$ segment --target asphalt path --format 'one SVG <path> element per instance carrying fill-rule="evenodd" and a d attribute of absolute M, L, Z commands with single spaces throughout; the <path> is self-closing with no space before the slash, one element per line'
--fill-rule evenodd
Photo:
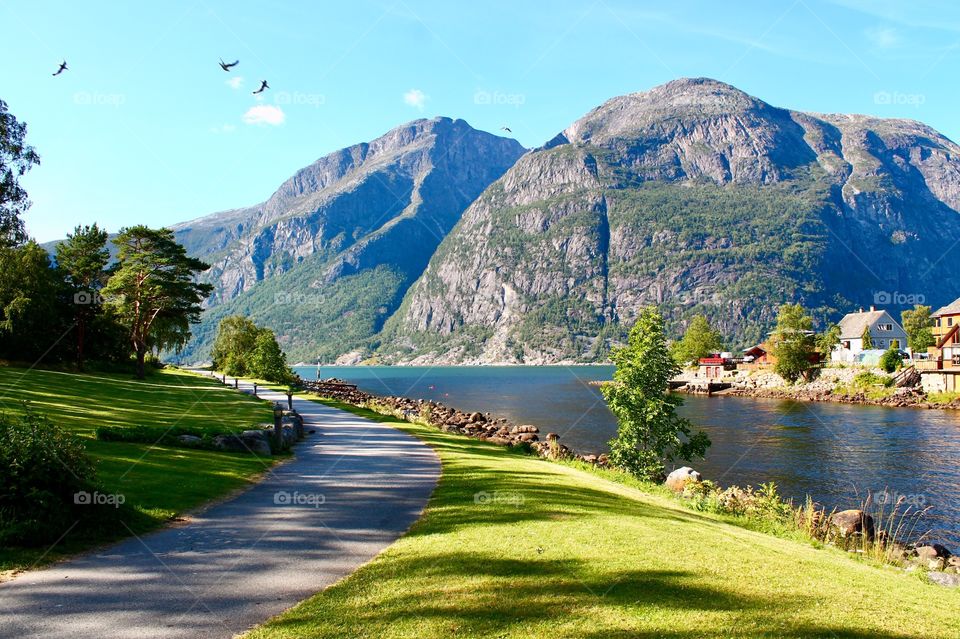
<path fill-rule="evenodd" d="M 440 476 L 440 461 L 431 448 L 404 432 L 321 404 L 294 398 L 294 406 L 304 418 L 306 429 L 316 431 L 295 447 L 294 458 L 276 467 L 254 487 L 191 518 L 187 523 L 121 542 L 43 569 L 28 572 L 0 585 L 0 637 L 85 638 L 170 638 L 231 637 L 271 617 L 350 574 L 398 538 L 419 518 Z M 260 389 L 260 397 L 286 403 L 285 395 Z M 250 390 L 250 384 L 240 383 L 241 390 Z"/>

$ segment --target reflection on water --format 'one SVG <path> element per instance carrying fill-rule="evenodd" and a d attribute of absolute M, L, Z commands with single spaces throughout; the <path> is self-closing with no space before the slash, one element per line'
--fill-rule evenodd
<path fill-rule="evenodd" d="M 960 412 L 907 409 L 725 397 L 687 397 L 681 413 L 707 432 L 713 443 L 706 459 L 693 464 L 706 476 L 724 485 L 776 482 L 783 493 L 801 501 L 807 494 L 828 507 L 856 507 L 867 493 L 903 496 L 909 503 L 932 505 L 937 527 L 949 528 L 948 541 L 960 550 Z M 320 377 L 338 377 L 357 383 L 361 389 L 381 395 L 399 395 L 436 400 L 466 411 L 485 411 L 561 435 L 561 441 L 581 452 L 604 453 L 607 441 L 616 434 L 616 422 L 604 404 L 598 388 L 586 382 L 610 378 L 612 367 L 323 367 Z M 315 367 L 297 369 L 307 379 L 316 378 Z"/>

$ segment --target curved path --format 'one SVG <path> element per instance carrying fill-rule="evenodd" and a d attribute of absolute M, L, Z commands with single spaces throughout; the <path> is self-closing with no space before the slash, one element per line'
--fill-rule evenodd
<path fill-rule="evenodd" d="M 404 533 L 419 518 L 438 480 L 441 464 L 432 449 L 411 436 L 390 427 L 306 400 L 294 400 L 295 407 L 304 417 L 306 427 L 317 431 L 295 447 L 295 456 L 249 490 L 194 517 L 188 524 L 133 538 L 45 569 L 26 573 L 0 585 L 0 637 L 85 638 L 172 638 L 231 637 L 286 609 L 354 571 Z M 261 391 L 261 398 L 287 401 L 284 395 Z"/>

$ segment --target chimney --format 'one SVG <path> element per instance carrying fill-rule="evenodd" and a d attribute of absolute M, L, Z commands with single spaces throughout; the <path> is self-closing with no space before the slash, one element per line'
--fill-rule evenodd
<path fill-rule="evenodd" d="M 870 306 L 870 311 L 873 312 L 877 311 L 876 310 L 876 307 L 873 305 Z"/>
<path fill-rule="evenodd" d="M 859 307 L 858 311 L 859 313 L 863 313 L 864 311 L 863 307 Z"/>

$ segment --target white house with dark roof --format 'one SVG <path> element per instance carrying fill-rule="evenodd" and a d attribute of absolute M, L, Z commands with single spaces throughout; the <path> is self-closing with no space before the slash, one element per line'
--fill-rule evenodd
<path fill-rule="evenodd" d="M 840 331 L 840 342 L 831 354 L 831 360 L 837 362 L 860 362 L 864 353 L 863 342 L 864 329 L 869 328 L 873 348 L 865 350 L 883 351 L 894 345 L 901 349 L 907 349 L 907 335 L 903 328 L 887 311 L 879 310 L 872 306 L 867 312 L 861 309 L 857 312 L 846 314 L 839 323 Z"/>

